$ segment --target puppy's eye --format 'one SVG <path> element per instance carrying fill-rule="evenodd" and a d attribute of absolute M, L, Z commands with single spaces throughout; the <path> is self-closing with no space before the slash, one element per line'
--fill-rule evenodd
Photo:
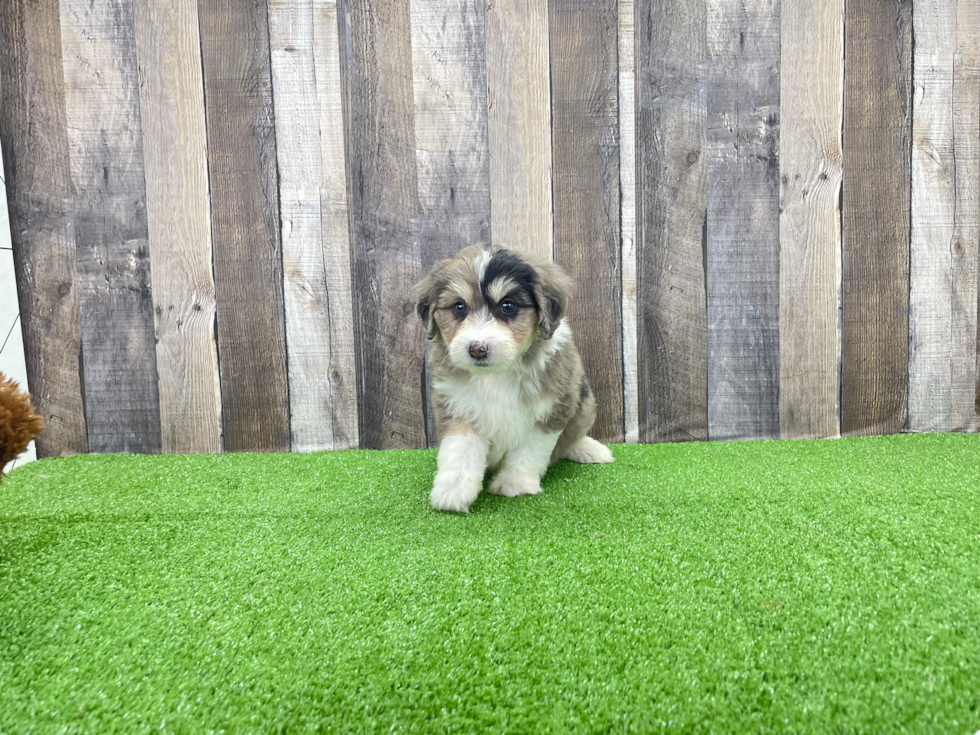
<path fill-rule="evenodd" d="M 515 314 L 517 310 L 517 306 L 515 302 L 509 299 L 500 302 L 499 309 L 500 314 L 505 315 L 511 315 Z"/>
<path fill-rule="evenodd" d="M 467 307 L 464 301 L 457 301 L 452 307 L 454 315 L 461 318 L 465 316 L 467 312 Z"/>

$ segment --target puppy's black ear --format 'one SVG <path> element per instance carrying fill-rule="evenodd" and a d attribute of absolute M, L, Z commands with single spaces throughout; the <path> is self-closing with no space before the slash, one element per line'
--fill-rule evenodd
<path fill-rule="evenodd" d="M 540 331 L 544 339 L 550 339 L 560 324 L 561 320 L 564 316 L 573 290 L 573 282 L 558 265 L 550 263 L 535 265 L 538 281 L 534 288 L 535 295 L 538 305 Z"/>
<path fill-rule="evenodd" d="M 418 315 L 425 325 L 427 333 L 429 339 L 434 339 L 437 329 L 434 316 L 434 306 L 442 286 L 437 276 L 438 268 L 431 272 L 421 281 L 412 288 L 412 295 Z"/>

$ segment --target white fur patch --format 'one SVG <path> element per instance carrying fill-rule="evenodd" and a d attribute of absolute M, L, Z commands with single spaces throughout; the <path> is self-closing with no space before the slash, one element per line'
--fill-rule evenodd
<path fill-rule="evenodd" d="M 480 436 L 473 434 L 449 435 L 441 442 L 437 459 L 437 471 L 430 497 L 431 506 L 438 510 L 466 513 L 482 489 L 487 462 L 487 444 Z"/>
<path fill-rule="evenodd" d="M 614 461 L 611 451 L 607 447 L 591 437 L 585 436 L 568 449 L 564 457 L 574 462 L 581 463 L 610 463 Z"/>

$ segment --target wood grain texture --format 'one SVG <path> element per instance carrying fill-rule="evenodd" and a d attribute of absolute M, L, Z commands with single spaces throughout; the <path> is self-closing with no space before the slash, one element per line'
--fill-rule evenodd
<path fill-rule="evenodd" d="M 81 321 L 86 420 L 89 452 L 159 453 L 161 449 L 160 417 L 149 256 L 135 38 L 131 0 L 112 0 L 94 5 L 86 0 L 61 0 L 62 42 L 71 169 L 74 190 L 74 222 Z"/>
<path fill-rule="evenodd" d="M 424 3 L 412 3 L 411 14 L 416 151 L 419 205 L 419 225 L 422 267 L 426 272 L 440 259 L 450 257 L 467 245 L 491 241 L 490 178 L 487 105 L 486 32 L 483 0 L 428 0 Z M 434 413 L 426 400 L 426 432 L 428 446 L 436 446 L 437 436 Z M 426 363 L 426 396 L 431 396 L 431 370 Z"/>
<path fill-rule="evenodd" d="M 638 261 L 637 265 L 640 417 L 640 440 L 646 442 L 707 439 L 707 354 L 705 277 L 703 239 L 706 215 L 706 97 L 704 79 L 706 56 L 706 19 L 704 3 L 696 0 L 636 0 L 636 30 L 638 87 L 636 124 Z"/>
<path fill-rule="evenodd" d="M 817 4 L 807 0 L 783 0 L 781 30 L 780 193 L 779 394 L 780 437 L 790 438 L 839 436 L 839 401 L 841 276 L 840 201 L 842 178 L 843 0 L 826 0 Z"/>
<path fill-rule="evenodd" d="M 147 219 L 153 290 L 163 452 L 170 453 L 220 452 L 221 448 L 221 403 L 215 334 L 215 292 L 212 271 L 212 248 L 207 165 L 207 145 L 197 0 L 134 0 L 147 204 Z"/>
<path fill-rule="evenodd" d="M 0 6 L 0 128 L 13 252 L 18 278 L 18 290 L 29 384 L 38 412 L 45 417 L 46 429 L 37 441 L 38 457 L 72 454 L 88 451 L 80 370 L 81 335 L 65 105 L 59 8 L 58 0 L 5 0 Z"/>
<path fill-rule="evenodd" d="M 635 11 L 633 0 L 619 0 L 617 12 L 618 36 L 620 200 L 621 286 L 622 301 L 623 389 L 624 438 L 627 443 L 637 443 L 639 439 L 639 398 L 637 378 L 637 281 L 636 156 L 636 76 Z"/>
<path fill-rule="evenodd" d="M 844 128 L 843 133 L 844 173 L 842 249 L 842 300 L 841 432 L 845 435 L 888 434 L 905 430 L 908 418 L 908 329 L 912 90 L 912 0 L 877 0 L 846 3 Z"/>
<path fill-rule="evenodd" d="M 280 188 L 284 284 L 289 372 L 290 424 L 294 452 L 357 447 L 357 408 L 351 291 L 348 216 L 336 3 L 319 0 L 274 0 L 268 5 Z"/>
<path fill-rule="evenodd" d="M 344 96 L 344 108 L 352 214 L 352 237 L 355 328 L 357 346 L 359 433 L 362 448 L 424 447 L 426 443 L 423 403 L 423 331 L 410 298 L 411 287 L 421 276 L 412 81 L 411 25 L 408 0 L 377 0 L 373 2 L 342 2 L 338 4 Z"/>
<path fill-rule="evenodd" d="M 200 0 L 199 5 L 208 143 L 214 270 L 217 305 L 217 332 L 225 447 L 229 451 L 289 451 L 289 417 L 276 146 L 269 51 L 269 27 L 265 0 Z"/>
<path fill-rule="evenodd" d="M 624 433 L 621 297 L 620 287 L 619 130 L 617 56 L 617 0 L 555 0 L 549 4 L 553 135 L 553 174 L 555 237 L 555 259 L 576 282 L 575 298 L 571 301 L 568 316 L 591 385 L 597 399 L 597 418 L 591 435 L 602 441 L 622 442 Z"/>
<path fill-rule="evenodd" d="M 976 429 L 977 281 L 978 200 L 980 169 L 980 95 L 977 53 L 980 46 L 980 7 L 972 0 L 938 4 L 915 4 L 914 96 L 912 170 L 909 397 L 909 426 L 912 431 L 959 431 Z"/>
<path fill-rule="evenodd" d="M 492 210 L 491 226 L 495 245 L 531 251 L 549 257 L 553 256 L 551 107 L 549 85 L 549 65 L 548 12 L 546 0 L 507 0 L 488 4 L 486 12 L 486 46 L 489 120 L 490 178 Z"/>
<path fill-rule="evenodd" d="M 779 438 L 779 122 L 780 0 L 744 0 L 736 4 L 722 0 L 707 0 L 708 36 L 707 210 L 708 430 L 710 439 Z"/>

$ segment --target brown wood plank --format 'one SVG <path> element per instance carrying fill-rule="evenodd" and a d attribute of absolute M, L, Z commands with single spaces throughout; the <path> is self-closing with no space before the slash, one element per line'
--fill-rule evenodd
<path fill-rule="evenodd" d="M 115 0 L 94 4 L 84 0 L 61 0 L 62 41 L 72 180 L 74 184 L 74 223 L 81 318 L 86 419 L 89 451 L 159 453 L 161 449 L 160 416 L 147 231 L 145 189 L 132 0 Z"/>
<path fill-rule="evenodd" d="M 81 383 L 81 333 L 67 133 L 59 7 L 57 0 L 5 0 L 0 6 L 0 128 L 13 252 L 18 278 L 18 289 L 29 384 L 38 412 L 45 417 L 46 428 L 37 441 L 37 454 L 42 457 L 86 452 L 88 448 Z"/>
<path fill-rule="evenodd" d="M 780 3 L 769 0 L 748 0 L 735 4 L 721 0 L 708 0 L 708 108 L 707 215 L 708 409 L 709 439 L 779 438 L 779 115 Z"/>
<path fill-rule="evenodd" d="M 706 19 L 704 3 L 697 0 L 636 0 L 637 74 L 638 78 L 636 135 L 637 177 L 637 248 L 640 440 L 646 442 L 707 439 L 707 353 L 705 275 L 703 240 L 706 215 L 706 100 L 704 80 L 706 56 Z"/>
<path fill-rule="evenodd" d="M 408 0 L 380 0 L 372 4 L 344 1 L 338 7 L 345 103 L 344 108 L 352 214 L 354 304 L 358 357 L 359 436 L 363 448 L 425 447 L 426 443 L 423 403 L 423 331 L 410 299 L 410 288 L 421 276 L 413 105 L 411 26 Z"/>
<path fill-rule="evenodd" d="M 411 6 L 416 152 L 418 175 L 420 246 L 423 270 L 429 270 L 439 259 L 449 257 L 468 245 L 490 241 L 490 187 L 484 1 L 477 0 L 428 0 Z M 431 394 L 431 367 L 426 362 L 426 436 L 429 447 L 437 445 L 435 417 L 428 398 Z"/>
<path fill-rule="evenodd" d="M 781 30 L 780 170 L 781 180 L 779 333 L 780 364 L 779 375 L 780 436 L 787 438 L 839 436 L 839 378 L 841 347 L 840 317 L 841 299 L 840 201 L 842 178 L 843 34 L 843 0 L 814 3 L 809 0 L 783 0 Z"/>
<path fill-rule="evenodd" d="M 486 45 L 488 96 L 491 199 L 492 203 L 491 224 L 495 245 L 528 250 L 550 258 L 553 254 L 551 106 L 549 85 L 548 3 L 539 0 L 535 2 L 487 2 L 486 17 Z"/>
<path fill-rule="evenodd" d="M 268 18 L 266 0 L 199 0 L 207 126 L 215 280 L 217 303 L 217 334 L 226 451 L 288 451 L 290 447 L 287 374 L 275 126 L 271 84 Z"/>
<path fill-rule="evenodd" d="M 977 286 L 980 173 L 980 72 L 977 55 L 980 44 L 980 9 L 975 0 L 960 0 L 948 3 L 915 5 L 915 44 L 913 66 L 916 95 L 913 115 L 910 309 L 909 426 L 912 431 L 968 431 L 976 429 Z"/>
<path fill-rule="evenodd" d="M 162 451 L 169 453 L 217 452 L 221 450 L 221 401 L 215 337 L 215 306 L 207 166 L 207 146 L 197 0 L 134 0 L 146 190 L 148 237 L 151 261 L 161 418 Z"/>
<path fill-rule="evenodd" d="M 279 177 L 290 402 L 290 428 L 293 452 L 357 447 L 357 411 L 350 262 L 350 249 L 336 5 L 332 0 L 272 0 L 268 5 Z"/>
<path fill-rule="evenodd" d="M 844 128 L 843 135 L 844 173 L 842 251 L 843 300 L 841 390 L 841 433 L 846 435 L 889 434 L 905 430 L 908 418 L 908 328 L 912 89 L 912 0 L 874 0 L 846 3 Z"/>
<path fill-rule="evenodd" d="M 620 275 L 621 251 L 620 234 L 617 42 L 617 0 L 555 0 L 549 4 L 553 138 L 553 174 L 555 237 L 555 259 L 576 282 L 576 294 L 570 305 L 568 317 L 591 384 L 597 398 L 598 412 L 592 435 L 602 441 L 622 442 L 624 437 L 622 339 Z"/>

